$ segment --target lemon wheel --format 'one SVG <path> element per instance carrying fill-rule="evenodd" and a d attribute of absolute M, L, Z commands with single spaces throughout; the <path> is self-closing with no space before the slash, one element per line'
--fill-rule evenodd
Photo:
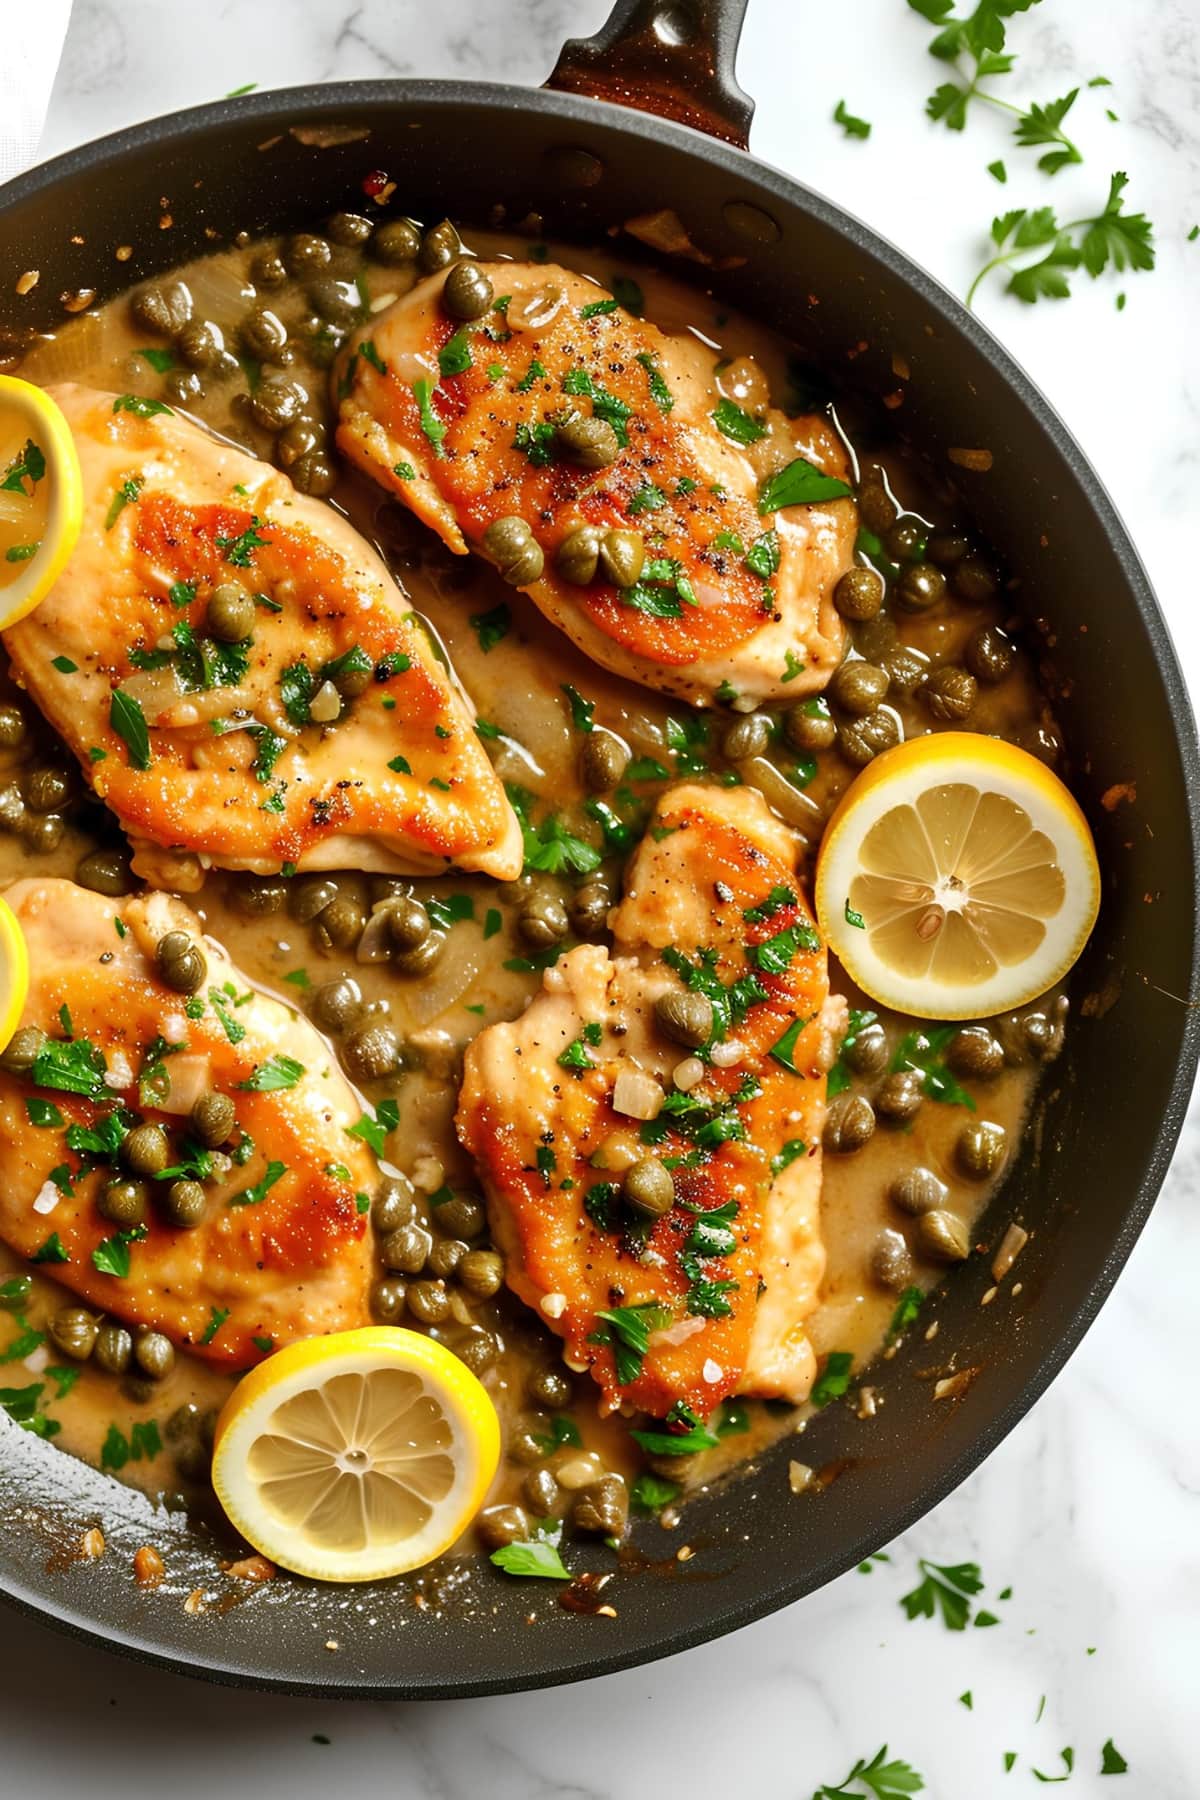
<path fill-rule="evenodd" d="M 58 579 L 77 541 L 82 521 L 82 478 L 78 456 L 70 428 L 56 403 L 41 389 L 16 377 L 0 375 L 0 631 L 31 612 Z"/>
<path fill-rule="evenodd" d="M 853 979 L 873 1000 L 919 1017 L 953 1020 L 986 1016 L 1025 1004 L 1060 981 L 1078 957 L 1097 918 L 1101 882 L 1092 837 L 1081 810 L 1063 783 L 1039 760 L 997 738 L 947 731 L 914 739 L 878 756 L 848 789 L 829 821 L 819 854 L 815 882 L 816 909 L 825 937 Z"/>
<path fill-rule="evenodd" d="M 19 1025 L 28 992 L 29 970 L 27 947 L 20 924 L 6 901 L 0 898 L 0 1052 L 7 1047 Z"/>
<path fill-rule="evenodd" d="M 431 1562 L 454 1542 L 478 1510 L 499 1462 L 500 1434 L 495 1408 L 479 1381 L 451 1352 L 435 1341 L 407 1330 L 379 1326 L 301 1341 L 278 1352 L 243 1378 L 223 1408 L 215 1431 L 213 1486 L 231 1522 L 263 1556 L 297 1573 L 331 1582 L 365 1581 L 395 1575 Z"/>

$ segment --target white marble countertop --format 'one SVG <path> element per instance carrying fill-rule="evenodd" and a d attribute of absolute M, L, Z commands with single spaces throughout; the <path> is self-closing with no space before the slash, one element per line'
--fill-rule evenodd
<path fill-rule="evenodd" d="M 1192 1118 L 1158 1207 L 1111 1301 L 1064 1375 L 986 1465 L 867 1575 L 856 1573 L 732 1639 L 576 1689 L 472 1702 L 358 1707 L 217 1690 L 103 1655 L 0 1612 L 0 1792 L 210 1800 L 215 1793 L 308 1800 L 331 1790 L 396 1793 L 414 1800 L 614 1799 L 737 1791 L 800 1800 L 885 1744 L 921 1772 L 933 1800 L 986 1800 L 1041 1788 L 1033 1773 L 1063 1775 L 1062 1749 L 1075 1753 L 1070 1794 L 1192 1800 L 1200 1793 L 1194 1743 L 1200 1671 L 1200 1453 L 1194 1403 L 1182 1414 L 1175 1370 L 1191 1366 L 1200 1239 L 1200 1120 Z M 758 103 L 753 147 L 877 226 L 960 293 L 981 258 L 989 218 L 1008 205 L 1056 203 L 1069 217 L 1102 201 L 1111 169 L 1131 172 L 1130 200 L 1157 223 L 1157 271 L 1078 286 L 1070 304 L 1024 307 L 993 287 L 980 311 L 1063 412 L 1115 496 L 1148 564 L 1186 664 L 1200 674 L 1200 621 L 1195 602 L 1195 482 L 1200 453 L 1200 368 L 1195 329 L 1200 243 L 1186 239 L 1200 212 L 1200 10 L 1196 0 L 1048 0 L 1010 28 L 1022 62 L 1004 91 L 1042 101 L 1101 74 L 1113 87 L 1084 93 L 1072 117 L 1088 161 L 1048 182 L 1011 143 L 1008 120 L 997 111 L 954 138 L 923 120 L 922 99 L 943 75 L 924 51 L 929 29 L 901 0 L 853 0 L 853 7 L 752 0 L 738 71 Z M 392 74 L 542 80 L 563 37 L 595 29 L 605 0 L 439 0 L 437 7 L 371 0 L 77 0 L 42 148 L 48 154 L 131 121 L 211 98 L 237 87 Z M 908 1622 L 898 1603 L 919 1556 L 980 1562 L 990 1589 L 1013 1585 L 1002 1628 L 953 1634 L 931 1621 Z M 830 116 L 838 99 L 874 122 L 869 143 L 846 140 Z M 1130 1766 L 1119 1785 L 1100 1784 L 1101 1745 L 1111 1737 Z M 1009 164 L 1004 190 L 985 171 L 999 156 Z"/>

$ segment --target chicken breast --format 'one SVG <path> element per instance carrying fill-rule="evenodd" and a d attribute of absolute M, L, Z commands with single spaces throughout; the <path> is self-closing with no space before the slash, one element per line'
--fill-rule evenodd
<path fill-rule="evenodd" d="M 711 351 L 694 337 L 670 336 L 621 308 L 597 286 L 561 267 L 495 262 L 480 265 L 505 305 L 475 324 L 457 327 L 439 305 L 444 275 L 429 278 L 359 331 L 341 365 L 339 447 L 459 551 L 478 548 L 490 523 L 515 514 L 529 523 L 545 556 L 545 572 L 526 587 L 541 611 L 593 659 L 619 674 L 697 703 L 753 704 L 821 689 L 843 656 L 844 632 L 831 592 L 853 557 L 857 510 L 848 496 L 846 451 L 825 419 L 790 419 L 765 404 L 752 413 L 717 395 Z M 562 578 L 554 559 L 565 538 L 581 526 L 640 529 L 649 551 L 640 581 L 621 589 L 601 576 L 582 587 Z M 570 461 L 554 426 L 573 416 L 606 421 L 616 433 L 616 459 L 599 469 Z M 814 504 L 781 504 L 789 492 L 814 494 Z M 770 475 L 794 463 L 787 485 L 777 486 Z"/>
<path fill-rule="evenodd" d="M 159 892 L 116 902 L 61 879 L 19 881 L 5 895 L 25 931 L 32 975 L 23 1021 L 48 1035 L 26 1076 L 0 1070 L 0 1238 L 91 1305 L 131 1326 L 152 1327 L 212 1363 L 239 1367 L 292 1340 L 366 1324 L 370 1262 L 366 1197 L 377 1179 L 373 1155 L 351 1131 L 362 1110 L 320 1034 L 282 1004 L 253 990 L 214 942 L 204 942 L 207 976 L 192 1001 L 162 983 L 155 969 L 155 946 L 169 930 L 183 929 L 201 942 L 200 923 L 183 903 Z M 101 1215 L 97 1202 L 121 1167 L 120 1145 L 131 1126 L 160 1122 L 169 1133 L 170 1167 L 205 1183 L 207 1212 L 195 1229 L 167 1224 L 158 1180 L 143 1222 L 124 1229 Z M 218 1165 L 189 1132 L 188 1114 L 196 1094 L 212 1090 L 233 1100 L 237 1118 Z"/>
<path fill-rule="evenodd" d="M 734 1393 L 804 1399 L 814 1378 L 814 1355 L 803 1324 L 815 1306 L 825 1263 L 819 1218 L 822 1125 L 825 1111 L 824 1033 L 839 1025 L 843 1003 L 828 995 L 826 957 L 795 879 L 795 840 L 754 791 L 684 785 L 666 796 L 631 867 L 625 898 L 613 916 L 614 952 L 590 944 L 571 951 L 545 973 L 543 989 L 518 1021 L 488 1027 L 468 1049 L 457 1123 L 461 1140 L 477 1161 L 510 1286 L 562 1336 L 567 1363 L 593 1372 L 608 1410 L 639 1408 L 663 1418 L 680 1402 L 704 1419 L 722 1398 Z M 686 989 L 710 998 L 714 1028 L 696 1060 L 658 1029 L 654 1004 Z M 629 1166 L 651 1155 L 674 1172 L 674 1202 L 652 1219 L 629 1212 L 620 1184 Z"/>
<path fill-rule="evenodd" d="M 334 509 L 300 495 L 284 475 L 155 403 L 65 384 L 49 390 L 71 425 L 83 472 L 85 507 L 78 547 L 48 598 L 4 636 L 15 673 L 72 749 L 97 793 L 116 813 L 135 844 L 134 868 L 146 878 L 182 891 L 199 887 L 207 863 L 265 873 L 335 867 L 430 875 L 452 865 L 510 879 L 521 869 L 521 831 L 475 731 L 473 713 L 378 557 Z M 205 623 L 214 587 L 234 585 L 255 597 L 246 641 L 226 643 Z"/>

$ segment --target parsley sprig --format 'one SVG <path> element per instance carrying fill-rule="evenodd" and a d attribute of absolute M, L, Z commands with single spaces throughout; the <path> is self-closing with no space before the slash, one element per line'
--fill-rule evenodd
<path fill-rule="evenodd" d="M 1124 212 L 1124 193 L 1129 177 L 1119 170 L 1111 176 L 1108 198 L 1101 212 L 1060 224 L 1053 208 L 1016 209 L 994 218 L 990 234 L 997 251 L 978 271 L 965 298 L 969 308 L 982 282 L 997 268 L 1010 268 L 1007 290 L 1029 305 L 1041 299 L 1067 299 L 1070 295 L 1069 275 L 1082 267 L 1094 280 L 1109 266 L 1116 270 L 1149 271 L 1155 266 L 1153 226 L 1144 214 Z"/>
<path fill-rule="evenodd" d="M 885 1743 L 869 1763 L 860 1758 L 845 1778 L 837 1785 L 823 1785 L 813 1794 L 813 1800 L 840 1800 L 844 1796 L 867 1792 L 878 1800 L 893 1800 L 923 1791 L 925 1786 L 922 1776 L 907 1763 L 897 1759 L 887 1761 L 887 1747 Z"/>

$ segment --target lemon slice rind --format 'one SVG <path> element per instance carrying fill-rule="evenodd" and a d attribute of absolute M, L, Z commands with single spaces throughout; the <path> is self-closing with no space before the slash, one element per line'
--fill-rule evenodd
<path fill-rule="evenodd" d="M 47 516 L 37 552 L 21 568 L 21 572 L 0 589 L 0 632 L 8 628 L 35 608 L 58 580 L 78 540 L 82 522 L 83 484 L 78 454 L 69 425 L 55 402 L 40 388 L 17 377 L 0 375 L 0 410 L 20 421 L 20 429 L 37 443 L 46 458 L 46 481 L 50 482 Z"/>
<path fill-rule="evenodd" d="M 1033 756 L 999 739 L 972 733 L 945 732 L 914 739 L 878 756 L 849 787 L 829 821 L 819 854 L 815 882 L 816 909 L 824 935 L 853 980 L 876 1002 L 917 1017 L 955 1020 L 989 1016 L 1021 1006 L 1052 988 L 1077 960 L 1097 919 L 1101 882 L 1091 834 L 1077 802 L 1056 775 Z M 948 860 L 957 866 L 987 864 L 994 896 L 1000 874 L 1011 950 L 1006 958 L 982 953 L 971 976 L 948 980 L 925 967 L 910 934 L 922 919 L 934 935 L 945 920 L 942 901 L 972 920 L 971 893 L 982 894 L 982 885 L 947 894 Z M 968 826 L 984 812 L 994 822 L 1000 812 L 1014 827 L 1034 852 L 967 839 L 953 852 L 932 849 L 936 833 L 925 834 L 914 824 L 940 809 L 952 818 L 955 805 Z M 909 895 L 897 869 L 886 865 L 878 847 L 905 843 L 905 822 L 913 822 L 906 839 L 920 848 Z M 958 793 L 974 789 L 980 802 L 974 810 Z M 1023 883 L 1031 895 L 1026 915 L 1018 896 Z M 874 909 L 855 904 L 866 895 L 876 902 Z M 931 884 L 931 861 L 940 878 Z"/>
<path fill-rule="evenodd" d="M 225 1404 L 216 1427 L 213 1464 L 214 1489 L 232 1523 L 261 1554 L 296 1573 L 329 1583 L 385 1579 L 425 1565 L 451 1546 L 479 1509 L 499 1463 L 500 1433 L 496 1411 L 478 1379 L 444 1346 L 415 1332 L 389 1327 L 370 1327 L 299 1342 L 276 1353 L 244 1377 Z"/>
<path fill-rule="evenodd" d="M 4 899 L 0 897 L 0 1052 L 7 1047 L 19 1025 L 28 993 L 29 977 L 28 952 L 23 932 L 17 917 Z"/>

